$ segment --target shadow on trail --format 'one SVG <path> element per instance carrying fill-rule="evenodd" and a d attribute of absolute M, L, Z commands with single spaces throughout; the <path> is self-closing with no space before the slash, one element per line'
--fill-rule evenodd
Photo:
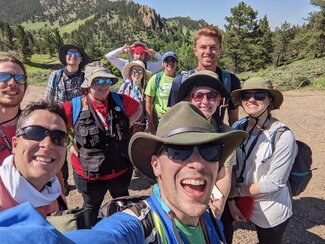
<path fill-rule="evenodd" d="M 303 197 L 299 199 L 293 199 L 293 215 L 290 220 L 289 225 L 286 231 L 283 239 L 283 243 L 291 244 L 294 243 L 325 243 L 324 239 L 320 236 L 313 233 L 311 229 L 316 226 L 324 226 L 321 228 L 325 229 L 325 200 L 309 197 Z M 236 222 L 234 225 L 235 229 L 242 229 L 255 231 L 255 226 L 251 223 L 242 223 Z M 234 244 L 236 241 L 234 239 Z"/>
<path fill-rule="evenodd" d="M 136 175 L 131 181 L 129 189 L 132 190 L 146 190 L 148 189 L 156 183 L 156 181 L 147 177 L 141 173 L 139 172 L 137 172 Z"/>

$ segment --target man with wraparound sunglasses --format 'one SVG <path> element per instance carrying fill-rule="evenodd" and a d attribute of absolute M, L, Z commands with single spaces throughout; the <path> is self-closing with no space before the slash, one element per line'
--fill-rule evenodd
<path fill-rule="evenodd" d="M 173 80 L 176 75 L 176 69 L 178 65 L 178 58 L 175 52 L 167 51 L 163 56 L 163 66 L 164 70 L 152 76 L 148 83 L 145 91 L 146 99 L 146 112 L 148 123 L 148 131 L 153 134 L 155 134 L 157 129 L 159 119 L 166 113 L 167 109 L 168 99 Z"/>
<path fill-rule="evenodd" d="M 140 117 L 142 110 L 142 106 L 136 100 L 125 94 L 119 94 L 111 92 L 112 86 L 117 83 L 118 79 L 109 70 L 106 64 L 97 61 L 87 65 L 85 69 L 85 80 L 81 87 L 86 96 L 73 98 L 71 102 L 65 102 L 63 106 L 68 117 L 68 127 L 73 129 L 75 141 L 75 145 L 71 147 L 71 160 L 74 171 L 74 179 L 77 189 L 81 192 L 84 201 L 83 206 L 86 210 L 86 227 L 90 227 L 96 224 L 98 212 L 105 195 L 108 189 L 113 198 L 129 195 L 128 190 L 133 171 L 133 168 L 127 153 L 127 147 L 131 136 L 129 127 Z"/>
<path fill-rule="evenodd" d="M 59 59 L 65 67 L 55 71 L 51 73 L 50 78 L 49 76 L 48 84 L 45 96 L 46 99 L 52 99 L 58 103 L 62 103 L 66 101 L 70 101 L 72 98 L 77 97 L 82 95 L 80 89 L 80 87 L 84 80 L 84 72 L 81 71 L 83 67 L 87 64 L 89 60 L 88 56 L 81 47 L 74 45 L 68 44 L 60 47 L 59 52 Z M 64 180 L 65 195 L 68 195 L 70 188 L 68 182 L 68 178 L 69 177 L 67 160 L 65 162 L 62 169 L 63 180 Z"/>
<path fill-rule="evenodd" d="M 66 153 L 66 147 L 69 143 L 67 132 L 65 112 L 57 104 L 41 101 L 29 104 L 22 112 L 18 120 L 15 136 L 12 139 L 12 147 L 13 155 L 8 156 L 3 162 L 0 168 L 0 211 L 7 209 L 26 202 L 30 202 L 39 212 L 44 217 L 48 214 L 60 210 L 60 206 L 57 199 L 61 194 L 61 189 L 59 181 L 55 175 L 59 172 L 63 165 Z"/>
<path fill-rule="evenodd" d="M 15 134 L 16 128 L 17 123 L 20 112 L 20 104 L 23 99 L 25 92 L 27 88 L 27 81 L 26 70 L 22 62 L 21 63 L 18 59 L 11 55 L 1 55 L 0 58 L 0 166 L 4 159 L 12 153 L 12 138 Z"/>

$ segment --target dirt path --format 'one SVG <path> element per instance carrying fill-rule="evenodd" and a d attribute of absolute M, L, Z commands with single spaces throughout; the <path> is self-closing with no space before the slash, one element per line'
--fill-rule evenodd
<path fill-rule="evenodd" d="M 318 169 L 313 172 L 313 177 L 305 192 L 293 199 L 294 215 L 285 236 L 285 243 L 325 243 L 325 183 L 324 185 L 325 167 L 324 161 L 325 155 L 325 91 L 306 92 L 300 91 L 284 92 L 284 102 L 280 110 L 273 111 L 273 115 L 287 125 L 293 132 L 296 138 L 309 144 L 313 152 L 313 167 Z M 257 243 L 257 238 L 252 225 L 246 224 L 237 226 L 238 228 L 234 236 L 234 243 Z M 150 194 L 152 190 L 150 182 L 143 177 L 134 177 L 131 184 L 131 194 Z M 42 98 L 45 91 L 44 87 L 35 87 L 29 86 L 24 103 Z M 82 205 L 82 200 L 80 194 L 74 189 L 68 197 L 68 203 L 71 208 Z M 109 193 L 104 200 L 110 199 Z M 70 176 L 70 183 L 73 184 L 73 180 Z"/>

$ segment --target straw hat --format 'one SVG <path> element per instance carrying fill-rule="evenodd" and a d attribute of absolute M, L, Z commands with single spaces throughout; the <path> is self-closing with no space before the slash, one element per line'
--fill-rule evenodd
<path fill-rule="evenodd" d="M 152 75 L 152 73 L 147 70 L 146 70 L 145 66 L 143 62 L 139 60 L 135 60 L 128 63 L 122 68 L 122 77 L 123 75 L 124 79 L 128 79 L 131 80 L 130 71 L 133 66 L 138 66 L 142 67 L 142 68 L 144 72 L 144 78 L 147 82 L 149 80 Z"/>

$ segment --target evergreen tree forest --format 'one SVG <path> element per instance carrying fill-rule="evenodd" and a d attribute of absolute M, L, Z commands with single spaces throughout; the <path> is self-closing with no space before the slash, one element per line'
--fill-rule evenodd
<path fill-rule="evenodd" d="M 196 61 L 193 51 L 193 33 L 200 28 L 210 25 L 203 20 L 195 21 L 187 17 L 164 18 L 148 7 L 137 4 L 131 1 L 121 0 L 112 2 L 105 0 L 90 0 L 86 1 L 66 0 L 56 1 L 42 0 L 42 4 L 37 0 L 30 0 L 27 8 L 25 0 L 0 0 L 0 6 L 7 6 L 0 11 L 0 52 L 15 51 L 23 61 L 28 63 L 33 54 L 45 54 L 50 57 L 57 56 L 58 48 L 64 43 L 73 43 L 82 46 L 93 60 L 101 59 L 108 52 L 125 44 L 130 44 L 136 41 L 143 41 L 151 48 L 161 53 L 170 50 L 174 51 L 180 56 L 180 70 L 186 70 L 195 67 Z M 311 0 L 310 4 L 318 7 L 319 11 L 310 13 L 308 17 L 308 23 L 302 26 L 293 25 L 287 22 L 283 23 L 272 32 L 267 16 L 257 19 L 258 12 L 252 7 L 241 1 L 236 7 L 231 9 L 231 15 L 226 17 L 227 23 L 223 32 L 223 52 L 220 62 L 220 66 L 235 73 L 239 73 L 247 71 L 257 71 L 272 66 L 281 66 L 300 59 L 325 57 L 325 0 Z M 31 23 L 46 22 L 45 27 L 37 29 L 27 29 L 28 25 L 24 27 L 22 23 L 27 21 Z M 72 31 L 60 32 L 61 28 L 74 23 L 80 20 L 86 20 Z"/>

